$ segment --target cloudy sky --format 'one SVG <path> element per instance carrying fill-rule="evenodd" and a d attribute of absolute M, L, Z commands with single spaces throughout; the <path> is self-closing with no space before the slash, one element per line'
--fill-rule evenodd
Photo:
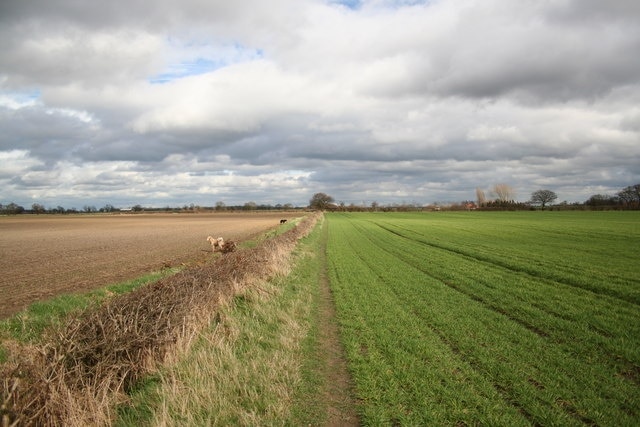
<path fill-rule="evenodd" d="M 259 203 L 306 205 L 313 194 L 322 191 L 347 204 L 426 203 L 474 199 L 476 186 L 487 190 L 500 182 L 514 187 L 518 201 L 528 201 L 532 191 L 545 188 L 557 192 L 560 201 L 583 201 L 593 194 L 612 194 L 640 180 L 640 3 L 636 0 L 242 0 L 134 0 L 101 2 L 68 0 L 2 0 L 0 10 L 0 203 L 42 204 L 48 207 L 118 206 L 167 206 Z"/>

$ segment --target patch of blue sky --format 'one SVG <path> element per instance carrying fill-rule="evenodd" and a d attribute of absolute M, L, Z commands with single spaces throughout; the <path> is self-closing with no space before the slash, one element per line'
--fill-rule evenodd
<path fill-rule="evenodd" d="M 330 0 L 329 2 L 332 4 L 338 4 L 343 6 L 349 9 L 355 10 L 359 9 L 362 3 L 360 0 Z"/>
<path fill-rule="evenodd" d="M 396 9 L 408 6 L 412 6 L 431 3 L 434 0 L 328 0 L 328 4 L 340 5 L 352 10 L 358 10 L 368 6 Z"/>
<path fill-rule="evenodd" d="M 219 60 L 214 60 L 203 58 L 198 58 L 193 61 L 186 61 L 170 65 L 166 71 L 150 78 L 149 82 L 153 84 L 162 84 L 186 77 L 207 73 L 228 65 L 225 61 Z"/>
<path fill-rule="evenodd" d="M 32 106 L 40 102 L 41 96 L 41 91 L 35 89 L 31 90 L 22 92 L 16 92 L 0 91 L 0 106 L 3 106 L 7 108 L 16 109 L 25 107 Z"/>
<path fill-rule="evenodd" d="M 264 57 L 264 52 L 260 49 L 247 48 L 239 44 L 235 44 L 224 46 L 210 46 L 188 43 L 183 45 L 176 56 L 183 59 L 172 63 L 162 72 L 147 79 L 152 84 L 162 84 L 187 77 L 208 73 L 227 66 L 238 63 L 259 59 Z M 174 41 L 173 48 L 179 48 Z"/>

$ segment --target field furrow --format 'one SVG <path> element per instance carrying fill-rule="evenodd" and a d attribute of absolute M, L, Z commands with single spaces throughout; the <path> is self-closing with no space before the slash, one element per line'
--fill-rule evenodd
<path fill-rule="evenodd" d="M 353 368 L 359 393 L 366 393 L 370 414 L 363 417 L 373 423 L 400 420 L 412 422 L 435 421 L 429 417 L 439 413 L 438 421 L 489 424 L 634 425 L 639 421 L 640 396 L 637 374 L 640 363 L 640 310 L 633 299 L 638 287 L 630 277 L 638 274 L 636 264 L 617 260 L 617 284 L 628 283 L 615 298 L 556 280 L 546 270 L 533 274 L 517 267 L 520 261 L 509 260 L 508 252 L 521 253 L 527 240 L 521 227 L 500 223 L 501 236 L 511 235 L 493 258 L 487 254 L 492 246 L 500 249 L 500 235 L 487 246 L 482 233 L 472 234 L 473 227 L 462 227 L 455 216 L 448 219 L 452 238 L 443 244 L 447 224 L 440 215 L 432 224 L 425 215 L 386 215 L 329 215 L 329 247 L 330 275 Z M 544 258 L 553 258 L 553 247 L 543 250 L 532 245 L 527 257 L 535 265 L 544 265 Z M 632 243 L 622 240 L 617 229 L 611 240 L 623 246 L 609 247 L 608 253 L 622 252 Z M 496 408 L 513 418 L 506 423 L 484 407 Z M 593 274 L 587 269 L 573 279 L 587 283 Z M 594 288 L 603 290 L 600 280 L 609 273 L 597 271 Z M 421 390 L 435 387 L 439 396 L 450 396 L 445 401 Z M 572 226 L 573 239 L 581 239 L 580 227 Z M 566 256 L 564 250 L 557 249 L 556 256 Z M 399 392 L 408 388 L 418 395 Z M 581 235 L 588 235 L 590 228 L 584 228 Z M 572 260 L 565 258 L 562 265 L 569 265 Z M 466 408 L 456 412 L 451 405 Z M 437 232 L 427 233 L 431 224 Z M 607 265 L 605 259 L 594 265 Z"/>

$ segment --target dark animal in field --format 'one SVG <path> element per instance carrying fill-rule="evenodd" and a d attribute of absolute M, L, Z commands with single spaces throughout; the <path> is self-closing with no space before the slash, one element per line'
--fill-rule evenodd
<path fill-rule="evenodd" d="M 231 240 L 227 240 L 224 244 L 224 246 L 219 250 L 223 253 L 227 253 L 232 252 L 236 250 L 237 246 L 236 242 Z"/>
<path fill-rule="evenodd" d="M 283 224 L 287 222 L 287 219 L 281 219 L 280 222 L 280 224 Z"/>

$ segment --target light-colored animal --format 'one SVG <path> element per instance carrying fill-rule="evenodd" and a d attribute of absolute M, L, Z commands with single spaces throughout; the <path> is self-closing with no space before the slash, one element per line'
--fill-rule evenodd
<path fill-rule="evenodd" d="M 216 250 L 221 251 L 223 251 L 225 243 L 223 238 L 221 237 L 215 238 L 211 236 L 208 236 L 207 239 L 211 245 L 212 247 L 212 251 L 216 253 Z"/>

